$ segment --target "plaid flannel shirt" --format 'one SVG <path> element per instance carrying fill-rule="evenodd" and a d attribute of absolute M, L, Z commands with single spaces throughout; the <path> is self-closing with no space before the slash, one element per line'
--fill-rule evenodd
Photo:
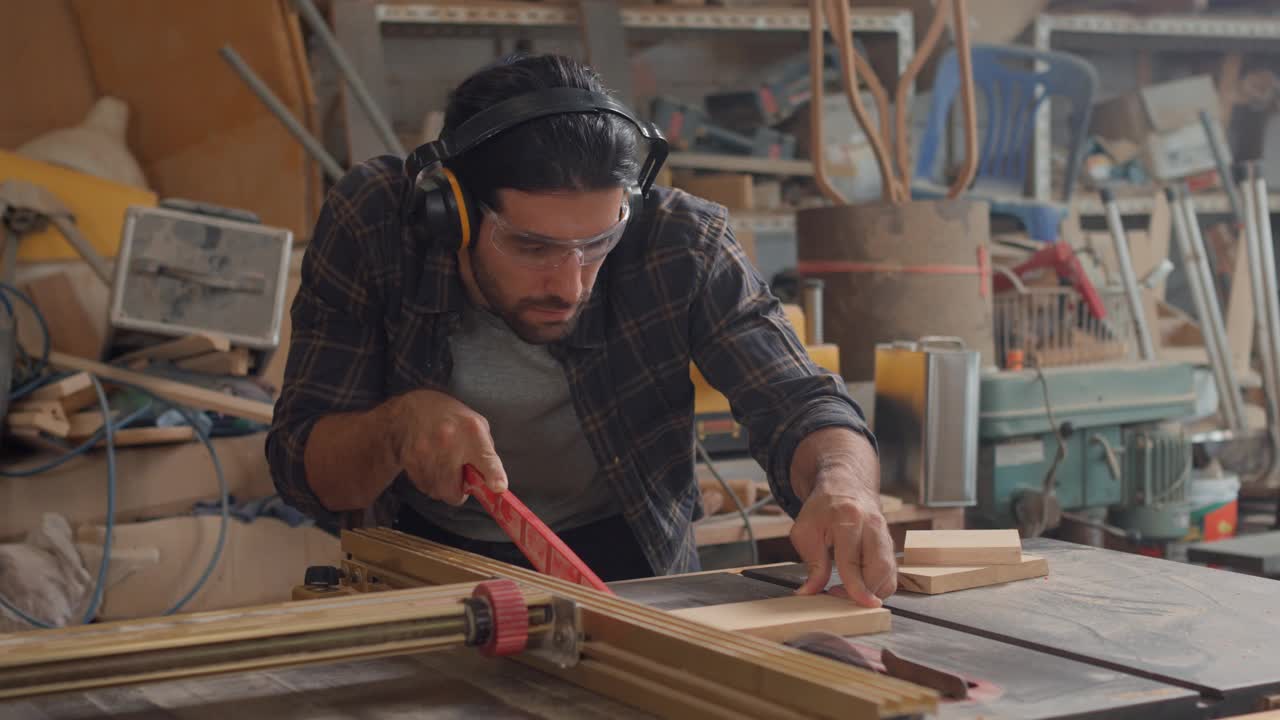
<path fill-rule="evenodd" d="M 825 426 L 845 426 L 872 436 L 840 377 L 813 364 L 774 297 L 733 236 L 725 208 L 674 189 L 655 187 L 645 211 L 634 217 L 622 242 L 604 261 L 592 294 L 573 332 L 549 348 L 563 364 L 583 433 L 656 575 L 698 569 L 691 522 L 702 516 L 695 472 L 691 361 L 729 399 L 734 416 L 749 432 L 751 454 L 766 469 L 771 489 L 789 515 L 801 507 L 790 486 L 789 467 L 795 446 L 808 434 Z M 413 186 L 396 158 L 382 156 L 354 168 L 329 192 L 303 260 L 301 285 L 291 309 L 292 329 L 285 380 L 265 447 L 275 485 L 285 501 L 327 527 L 351 526 L 350 519 L 326 509 L 308 486 L 303 449 L 313 424 L 325 414 L 370 409 L 388 398 L 418 388 L 447 389 L 453 362 L 448 345 L 466 299 L 454 253 L 433 242 L 417 224 L 402 221 Z M 359 521 L 390 524 L 410 482 L 402 472 Z"/>

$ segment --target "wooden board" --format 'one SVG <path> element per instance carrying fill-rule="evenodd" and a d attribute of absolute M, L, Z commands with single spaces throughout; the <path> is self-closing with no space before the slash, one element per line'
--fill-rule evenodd
<path fill-rule="evenodd" d="M 692 152 L 670 152 L 666 164 L 671 168 L 687 168 L 788 176 L 813 176 L 813 164 L 806 160 L 788 160 L 739 155 Z"/>
<path fill-rule="evenodd" d="M 916 567 L 903 565 L 898 568 L 898 585 L 900 590 L 928 594 L 938 594 L 1048 575 L 1048 563 L 1043 557 L 1023 554 L 1021 563 L 970 567 Z"/>
<path fill-rule="evenodd" d="M 66 413 L 70 414 L 88 406 L 97 403 L 97 395 L 88 373 L 78 372 L 58 381 L 50 383 L 35 390 L 26 399 L 37 401 L 57 401 Z"/>
<path fill-rule="evenodd" d="M 246 61 L 304 126 L 317 133 L 308 76 L 299 47 L 298 19 L 282 0 L 232 0 L 216 3 L 176 3 L 165 0 L 133 0 L 126 4 L 88 0 L 73 0 L 72 4 L 98 92 L 124 99 L 131 111 L 128 140 L 154 189 L 164 196 L 186 198 L 254 211 L 266 225 L 288 227 L 301 239 L 309 235 L 320 200 L 317 168 L 296 140 L 249 89 L 217 52 L 228 44 Z"/>
<path fill-rule="evenodd" d="M 216 351 L 179 360 L 177 364 L 180 368 L 196 372 L 219 375 L 242 376 L 247 375 L 251 364 L 251 359 L 247 348 L 240 347 L 227 351 Z"/>
<path fill-rule="evenodd" d="M 931 565 L 962 566 L 1021 563 L 1021 540 L 1017 530 L 1011 529 L 992 530 L 909 530 L 905 536 L 903 564 L 910 566 L 927 566 Z"/>
<path fill-rule="evenodd" d="M 883 608 L 868 608 L 860 606 L 848 599 L 825 594 L 803 596 L 796 595 L 687 609 L 673 610 L 672 614 L 726 630 L 744 633 L 779 642 L 784 642 L 802 633 L 816 631 L 825 631 L 844 636 L 890 631 L 891 619 L 889 611 Z"/>
<path fill-rule="evenodd" d="M 198 333 L 137 349 L 115 358 L 114 362 L 127 363 L 135 359 L 178 360 L 207 353 L 230 350 L 230 343 L 228 338 L 222 335 L 210 333 Z"/>
<path fill-rule="evenodd" d="M 233 396 L 229 394 L 175 381 L 126 370 L 60 353 L 50 353 L 50 364 L 56 368 L 91 372 L 103 379 L 132 383 L 168 400 L 198 409 L 208 410 L 265 424 L 271 423 L 274 409 L 272 404 Z"/>

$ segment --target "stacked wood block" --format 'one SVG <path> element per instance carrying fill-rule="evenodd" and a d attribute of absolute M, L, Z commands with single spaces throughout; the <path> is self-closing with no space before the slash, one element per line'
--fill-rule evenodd
<path fill-rule="evenodd" d="M 60 441 L 72 446 L 79 446 L 92 438 L 104 426 L 104 416 L 98 404 L 98 397 L 88 373 L 78 372 L 60 380 L 41 387 L 13 405 L 5 419 L 6 427 L 11 434 L 36 445 L 55 444 Z M 135 427 L 114 429 L 115 446 L 142 445 L 191 441 L 195 438 L 194 429 L 189 426 L 169 427 Z M 100 440 L 97 447 L 105 442 Z"/>
<path fill-rule="evenodd" d="M 226 337 L 209 333 L 200 333 L 145 347 L 126 354 L 116 359 L 115 363 L 139 370 L 154 361 L 167 361 L 181 369 L 208 374 L 234 376 L 247 376 L 253 365 L 253 358 L 247 348 L 239 347 L 233 348 Z"/>
<path fill-rule="evenodd" d="M 1045 558 L 1022 554 L 1021 539 L 1016 529 L 996 530 L 952 530 L 906 531 L 903 560 L 898 570 L 899 589 L 926 594 L 937 594 L 1045 576 L 1049 573 Z"/>

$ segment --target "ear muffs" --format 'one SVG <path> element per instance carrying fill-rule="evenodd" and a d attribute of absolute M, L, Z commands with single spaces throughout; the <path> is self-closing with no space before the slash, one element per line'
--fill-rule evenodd
<path fill-rule="evenodd" d="M 474 242 L 479 231 L 481 216 L 478 206 L 464 186 L 450 169 L 436 163 L 432 168 L 424 168 L 419 174 L 417 182 L 422 219 L 432 237 L 448 244 L 455 250 L 467 248 Z"/>
<path fill-rule="evenodd" d="M 635 126 L 649 146 L 637 184 L 627 191 L 632 219 L 640 215 L 648 198 L 648 192 L 667 156 L 669 146 L 657 126 L 650 122 L 639 121 L 630 110 L 610 96 L 575 88 L 558 87 L 534 91 L 505 100 L 482 111 L 466 121 L 449 136 L 425 144 L 415 149 L 405 161 L 404 170 L 407 176 L 414 179 L 413 196 L 405 209 L 406 219 L 420 218 L 436 241 L 458 249 L 466 248 L 475 242 L 480 226 L 481 214 L 471 195 L 445 163 L 464 154 L 470 149 L 511 128 L 536 118 L 568 113 L 608 113 L 622 117 Z"/>

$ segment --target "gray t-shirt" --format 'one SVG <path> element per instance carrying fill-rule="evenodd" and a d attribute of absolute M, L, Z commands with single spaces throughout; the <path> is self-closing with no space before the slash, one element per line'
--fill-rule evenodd
<path fill-rule="evenodd" d="M 560 532 L 616 514 L 620 509 L 596 462 L 573 405 L 563 367 L 545 346 L 527 344 L 511 331 L 500 317 L 468 305 L 462 316 L 460 327 L 450 338 L 453 367 L 448 393 L 487 419 L 499 458 L 508 475 L 509 489 L 554 531 Z M 455 508 L 411 489 L 408 502 L 430 522 L 455 535 L 486 541 L 510 541 L 474 498 Z"/>

